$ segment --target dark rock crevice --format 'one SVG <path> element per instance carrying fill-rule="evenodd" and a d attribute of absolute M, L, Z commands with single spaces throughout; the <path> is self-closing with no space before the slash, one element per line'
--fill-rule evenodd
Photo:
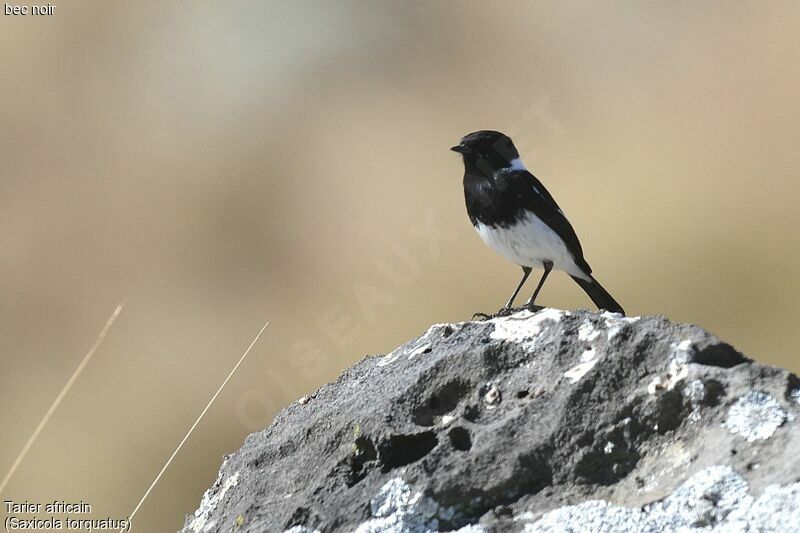
<path fill-rule="evenodd" d="M 378 446 L 378 450 L 379 460 L 382 466 L 382 471 L 385 473 L 393 469 L 405 466 L 416 462 L 422 459 L 430 453 L 439 443 L 437 435 L 434 431 L 426 431 L 421 433 L 409 434 L 393 435 L 381 442 Z"/>

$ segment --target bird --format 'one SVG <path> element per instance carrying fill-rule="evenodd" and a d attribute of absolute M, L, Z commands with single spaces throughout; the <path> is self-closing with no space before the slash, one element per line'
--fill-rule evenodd
<path fill-rule="evenodd" d="M 522 267 L 523 276 L 507 303 L 496 315 L 506 315 L 512 313 L 514 301 L 534 268 L 543 268 L 543 275 L 525 307 L 536 311 L 535 301 L 552 269 L 564 271 L 584 290 L 599 309 L 624 315 L 624 309 L 593 276 L 575 231 L 561 208 L 541 182 L 525 167 L 511 138 L 501 132 L 490 130 L 480 130 L 466 135 L 451 150 L 462 156 L 464 165 L 463 185 L 468 216 L 481 239 L 493 250 L 510 261 Z"/>

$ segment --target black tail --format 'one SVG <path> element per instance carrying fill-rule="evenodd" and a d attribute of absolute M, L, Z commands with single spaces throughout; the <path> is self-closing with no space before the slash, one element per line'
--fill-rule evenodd
<path fill-rule="evenodd" d="M 592 277 L 590 282 L 575 276 L 571 276 L 574 281 L 584 290 L 599 309 L 605 310 L 616 313 L 620 313 L 624 316 L 625 312 L 618 302 Z"/>

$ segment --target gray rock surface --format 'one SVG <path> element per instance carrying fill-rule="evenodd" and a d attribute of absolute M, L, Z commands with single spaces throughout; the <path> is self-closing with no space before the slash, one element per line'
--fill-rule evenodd
<path fill-rule="evenodd" d="M 418 338 L 383 356 L 369 356 L 344 372 L 339 379 L 281 411 L 267 429 L 249 436 L 241 449 L 225 459 L 215 485 L 205 493 L 199 509 L 188 517 L 183 532 L 342 531 L 354 532 L 497 531 L 555 532 L 640 531 L 800 531 L 800 379 L 785 370 L 757 364 L 700 327 L 673 323 L 661 317 L 625 318 L 614 314 L 545 309 L 533 315 L 527 311 L 489 321 L 434 325 Z"/>

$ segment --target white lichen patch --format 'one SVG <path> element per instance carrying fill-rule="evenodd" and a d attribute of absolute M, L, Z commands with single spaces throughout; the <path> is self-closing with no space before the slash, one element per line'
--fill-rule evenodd
<path fill-rule="evenodd" d="M 690 339 L 685 339 L 679 342 L 674 342 L 670 345 L 672 357 L 678 362 L 683 364 L 691 362 L 695 351 L 695 347 L 693 341 Z"/>
<path fill-rule="evenodd" d="M 601 330 L 597 329 L 591 321 L 585 321 L 579 326 L 578 331 L 578 340 L 584 342 L 590 343 L 597 339 L 600 335 L 602 333 Z"/>
<path fill-rule="evenodd" d="M 593 347 L 589 349 L 584 351 L 580 357 L 583 362 L 588 362 L 593 360 L 597 354 L 596 353 L 596 349 Z"/>
<path fill-rule="evenodd" d="M 607 330 L 607 339 L 610 341 L 617 335 L 632 324 L 638 321 L 642 317 L 625 317 L 620 314 L 605 311 L 600 315 L 604 319 Z"/>
<path fill-rule="evenodd" d="M 752 502 L 747 481 L 728 465 L 716 465 L 697 472 L 665 499 L 644 508 L 649 517 L 661 521 L 665 519 L 680 527 L 684 524 L 674 522 L 688 522 L 687 526 L 696 523 L 704 518 L 712 517 L 712 523 L 720 523 L 729 512 L 739 506 L 749 506 Z"/>
<path fill-rule="evenodd" d="M 409 359 L 414 357 L 431 351 L 431 343 L 429 342 L 427 343 L 422 343 L 413 349 L 409 354 Z"/>
<path fill-rule="evenodd" d="M 686 384 L 686 386 L 681 391 L 683 396 L 689 401 L 691 405 L 695 407 L 705 400 L 707 394 L 705 385 L 701 379 L 695 379 Z"/>
<path fill-rule="evenodd" d="M 490 339 L 508 341 L 523 344 L 526 349 L 531 347 L 541 330 L 543 322 L 550 320 L 556 323 L 560 321 L 564 316 L 570 316 L 569 312 L 561 310 L 549 308 L 545 308 L 535 314 L 525 310 L 507 317 L 497 317 L 488 321 L 494 325 L 494 329 L 490 335 Z"/>
<path fill-rule="evenodd" d="M 594 367 L 597 362 L 596 360 L 592 360 L 592 361 L 581 363 L 571 368 L 564 373 L 564 376 L 568 378 L 573 384 L 577 382 L 582 378 Z"/>
<path fill-rule="evenodd" d="M 673 349 L 676 351 L 681 351 L 686 352 L 693 351 L 693 341 L 690 339 L 686 339 L 677 344 L 673 343 Z"/>
<path fill-rule="evenodd" d="M 766 487 L 756 501 L 748 508 L 735 509 L 729 516 L 729 523 L 738 525 L 738 529 L 731 528 L 731 531 L 749 532 L 753 531 L 764 532 L 783 532 L 796 531 L 800 529 L 797 518 L 800 514 L 800 482 L 796 482 L 790 485 L 782 486 L 775 484 Z"/>
<path fill-rule="evenodd" d="M 403 510 L 413 507 L 421 500 L 422 496 L 420 493 L 412 494 L 411 488 L 405 481 L 400 478 L 392 478 L 380 488 L 375 497 L 371 500 L 370 505 L 371 512 L 374 517 L 386 517 Z"/>
<path fill-rule="evenodd" d="M 390 479 L 384 484 L 370 503 L 371 518 L 357 527 L 354 533 L 433 533 L 438 530 L 440 519 L 449 520 L 455 516 L 456 510 L 452 507 L 442 507 L 432 498 L 423 496 L 421 492 L 414 492 L 408 484 L 400 477 Z M 462 533 L 484 533 L 482 526 L 471 525 L 457 530 Z"/>
<path fill-rule="evenodd" d="M 665 376 L 657 376 L 647 385 L 647 391 L 650 395 L 663 390 L 672 390 L 689 375 L 689 364 L 692 360 L 692 353 L 694 349 L 692 341 L 687 339 L 677 343 L 672 343 L 671 348 L 673 357 L 670 362 Z"/>
<path fill-rule="evenodd" d="M 402 352 L 402 347 L 399 347 L 383 357 L 377 364 L 378 367 L 383 367 L 395 362 L 398 359 Z"/>
<path fill-rule="evenodd" d="M 699 421 L 701 418 L 700 406 L 707 396 L 707 391 L 704 382 L 700 379 L 694 379 L 687 383 L 681 390 L 682 395 L 688 402 L 692 409 L 687 418 L 692 423 Z"/>
<path fill-rule="evenodd" d="M 203 533 L 217 530 L 217 524 L 211 518 L 217 506 L 224 498 L 227 492 L 238 484 L 239 473 L 237 472 L 222 481 L 218 478 L 213 486 L 205 492 L 202 499 L 199 507 L 195 512 L 187 527 L 195 533 Z"/>
<path fill-rule="evenodd" d="M 573 384 L 580 380 L 584 376 L 595 366 L 598 360 L 596 358 L 597 353 L 594 347 L 584 351 L 580 357 L 582 362 L 567 370 L 564 374 Z"/>
<path fill-rule="evenodd" d="M 729 466 L 718 465 L 710 467 L 696 473 L 665 499 L 642 507 L 625 507 L 599 500 L 591 500 L 580 504 L 563 507 L 546 513 L 538 521 L 532 522 L 530 514 L 524 513 L 526 523 L 523 530 L 527 533 L 579 532 L 609 531 L 631 533 L 641 531 L 705 531 L 716 533 L 762 531 L 796 531 L 793 519 L 800 510 L 800 482 L 783 487 L 774 484 L 766 488 L 756 501 L 750 493 L 746 480 Z"/>
<path fill-rule="evenodd" d="M 456 325 L 445 323 L 438 323 L 429 327 L 416 341 L 413 348 L 408 351 L 408 357 L 411 358 L 431 350 L 433 345 L 432 340 L 437 337 L 442 337 L 443 331 L 447 328 L 455 329 Z M 401 346 L 384 356 L 377 364 L 379 368 L 393 363 L 407 350 L 406 346 Z"/>
<path fill-rule="evenodd" d="M 751 390 L 740 398 L 730 407 L 724 424 L 732 434 L 741 436 L 749 442 L 768 439 L 774 434 L 777 429 L 787 421 L 787 413 L 782 407 L 779 402 L 769 395 L 760 391 Z"/>

